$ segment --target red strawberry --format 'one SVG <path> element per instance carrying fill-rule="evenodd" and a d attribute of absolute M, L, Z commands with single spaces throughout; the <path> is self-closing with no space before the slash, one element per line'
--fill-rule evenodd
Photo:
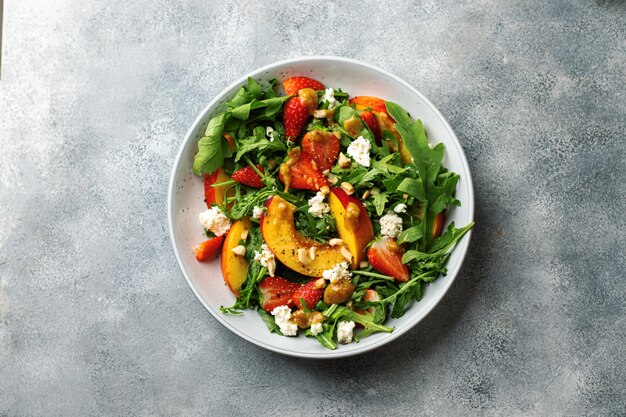
<path fill-rule="evenodd" d="M 358 96 L 349 100 L 349 104 L 355 104 L 355 107 L 359 110 L 363 110 L 370 109 L 375 112 L 380 113 L 385 113 L 391 118 L 387 111 L 386 106 L 386 101 L 377 97 L 369 96 Z"/>
<path fill-rule="evenodd" d="M 322 298 L 324 293 L 324 289 L 322 288 L 320 289 L 316 287 L 316 283 L 319 278 L 315 278 L 298 288 L 293 295 L 292 299 L 295 304 L 299 309 L 303 309 L 301 299 L 303 299 L 308 309 L 313 309 Z"/>
<path fill-rule="evenodd" d="M 214 257 L 219 250 L 221 246 L 225 236 L 217 236 L 207 240 L 197 245 L 193 248 L 196 259 L 200 262 L 206 261 Z"/>
<path fill-rule="evenodd" d="M 368 252 L 367 256 L 372 267 L 383 274 L 394 277 L 398 282 L 405 282 L 409 280 L 409 271 L 407 266 L 402 263 L 402 257 L 404 251 L 394 240 L 380 239 L 373 243 Z"/>
<path fill-rule="evenodd" d="M 283 85 L 286 95 L 294 95 L 298 94 L 298 91 L 304 88 L 311 88 L 315 90 L 322 90 L 326 87 L 321 83 L 313 79 L 306 77 L 292 77 L 283 81 Z"/>
<path fill-rule="evenodd" d="M 380 126 L 374 114 L 370 111 L 364 111 L 359 115 L 363 121 L 369 128 L 373 133 L 375 137 L 376 142 L 380 147 L 381 143 L 381 133 Z"/>
<path fill-rule="evenodd" d="M 238 170 L 233 173 L 231 178 L 239 183 L 253 187 L 258 188 L 263 188 L 264 184 L 261 178 L 251 166 L 247 166 Z M 256 165 L 257 169 L 264 174 L 264 170 L 260 165 Z"/>
<path fill-rule="evenodd" d="M 301 285 L 299 284 L 293 283 L 285 279 L 277 277 L 267 277 L 258 285 L 262 298 L 261 302 L 263 307 L 266 311 L 271 313 L 273 309 L 279 306 L 286 305 L 290 307 L 294 305 L 292 298 L 295 291 L 299 289 Z"/>
<path fill-rule="evenodd" d="M 283 118 L 285 133 L 288 141 L 295 141 L 302 129 L 306 124 L 309 118 L 309 112 L 301 102 L 300 98 L 296 97 L 293 97 L 285 103 Z"/>
<path fill-rule="evenodd" d="M 318 170 L 323 171 L 332 168 L 337 158 L 340 148 L 340 141 L 333 133 L 316 130 L 305 133 L 301 146 L 302 152 L 308 154 L 317 165 Z"/>
<path fill-rule="evenodd" d="M 282 170 L 278 172 L 280 180 L 286 185 L 294 189 L 305 189 L 314 191 L 318 191 L 323 186 L 328 186 L 330 185 L 327 178 L 321 173 L 316 164 L 307 153 L 302 153 L 299 159 L 294 164 L 289 166 L 288 175 L 283 175 Z"/>

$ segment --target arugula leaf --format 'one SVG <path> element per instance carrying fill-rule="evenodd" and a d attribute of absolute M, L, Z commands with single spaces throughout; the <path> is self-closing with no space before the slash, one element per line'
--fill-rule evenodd
<path fill-rule="evenodd" d="M 395 188 L 399 192 L 406 193 L 422 202 L 426 202 L 427 200 L 424 194 L 425 190 L 421 179 L 406 178 Z"/>
<path fill-rule="evenodd" d="M 386 192 L 380 192 L 380 193 L 373 196 L 374 204 L 377 216 L 382 216 L 384 212 L 385 204 L 388 200 L 388 193 Z"/>
<path fill-rule="evenodd" d="M 264 310 L 260 308 L 257 311 L 259 315 L 268 328 L 271 334 L 272 333 L 276 333 L 280 335 L 284 335 L 283 334 L 280 329 L 280 328 L 276 323 L 274 317 L 272 316 Z"/>
<path fill-rule="evenodd" d="M 238 149 L 234 161 L 238 162 L 244 155 L 253 151 L 258 151 L 257 158 L 262 154 L 285 151 L 287 150 L 287 146 L 284 142 L 276 140 L 270 141 L 264 138 L 260 139 L 255 136 L 244 139 L 238 142 Z"/>
<path fill-rule="evenodd" d="M 473 227 L 475 223 L 471 222 L 464 227 L 460 228 L 456 228 L 453 221 L 443 234 L 434 240 L 433 244 L 430 249 L 430 253 L 445 252 L 450 248 L 464 235 Z"/>
<path fill-rule="evenodd" d="M 397 239 L 397 243 L 400 244 L 407 242 L 414 242 L 423 237 L 423 232 L 420 226 L 414 226 L 404 230 L 398 235 Z"/>
<path fill-rule="evenodd" d="M 199 140 L 198 145 L 198 151 L 194 158 L 193 167 L 193 171 L 195 175 L 210 174 L 222 166 L 224 158 L 224 148 L 222 141 L 227 142 L 223 137 L 224 125 L 230 116 L 229 112 L 219 114 L 209 121 L 207 126 L 204 137 Z"/>
<path fill-rule="evenodd" d="M 259 84 L 257 81 L 250 77 L 248 77 L 247 82 L 247 91 L 250 96 L 255 99 L 258 99 L 262 97 L 264 93 L 263 89 Z"/>

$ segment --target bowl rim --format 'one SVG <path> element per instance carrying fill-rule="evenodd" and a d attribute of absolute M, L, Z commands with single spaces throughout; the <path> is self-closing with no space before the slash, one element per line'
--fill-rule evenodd
<path fill-rule="evenodd" d="M 254 77 L 277 66 L 314 61 L 341 62 L 364 67 L 379 73 L 396 81 L 421 99 L 430 108 L 443 124 L 449 135 L 461 158 L 461 162 L 467 173 L 468 199 L 462 203 L 469 209 L 469 221 L 474 221 L 474 194 L 471 171 L 462 147 L 455 133 L 446 119 L 434 105 L 421 93 L 407 82 L 388 71 L 367 63 L 350 58 L 319 55 L 309 55 L 276 61 L 252 71 L 239 78 L 220 91 L 204 108 L 198 115 L 188 130 L 180 146 L 171 169 L 167 199 L 167 212 L 170 238 L 178 264 L 189 286 L 199 301 L 211 314 L 214 318 L 231 331 L 247 341 L 274 352 L 289 356 L 313 359 L 334 359 L 358 355 L 378 348 L 398 338 L 410 330 L 427 316 L 443 298 L 454 282 L 465 260 L 466 254 L 471 242 L 472 230 L 467 233 L 462 240 L 466 243 L 456 250 L 460 250 L 460 260 L 454 269 L 449 271 L 446 275 L 446 283 L 440 294 L 434 298 L 421 314 L 413 318 L 401 329 L 396 329 L 386 337 L 373 343 L 351 351 L 334 350 L 322 353 L 305 353 L 277 347 L 252 337 L 231 326 L 221 315 L 209 306 L 199 292 L 186 269 L 178 250 L 174 233 L 173 210 L 173 200 L 175 192 L 175 175 L 180 165 L 183 152 L 201 121 L 210 110 L 231 90 L 242 83 L 249 77 Z"/>

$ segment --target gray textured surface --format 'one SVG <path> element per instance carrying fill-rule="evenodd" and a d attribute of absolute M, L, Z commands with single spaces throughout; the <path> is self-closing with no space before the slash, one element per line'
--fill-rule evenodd
<path fill-rule="evenodd" d="M 169 415 L 402 415 L 617 415 L 626 413 L 625 229 L 626 5 L 620 1 L 580 2 L 435 2 L 405 4 L 292 1 L 281 7 L 277 1 L 174 4 L 166 0 L 102 1 L 9 1 L 5 6 L 5 33 L 0 105 L 0 416 Z M 177 266 L 166 228 L 166 189 L 170 167 L 185 130 L 208 101 L 235 78 L 274 60 L 306 54 L 342 55 L 373 63 L 408 80 L 435 103 L 456 131 L 466 151 L 474 176 L 478 224 L 467 261 L 454 287 L 428 319 L 399 341 L 372 353 L 346 360 L 318 363 L 281 357 L 241 340 L 216 322 L 193 296 Z"/>

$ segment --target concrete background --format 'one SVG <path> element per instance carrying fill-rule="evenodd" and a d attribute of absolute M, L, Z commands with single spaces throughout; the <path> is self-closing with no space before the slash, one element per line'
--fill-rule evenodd
<path fill-rule="evenodd" d="M 0 416 L 52 416 L 353 415 L 624 415 L 626 411 L 625 231 L 626 5 L 620 1 L 434 1 L 422 2 L 244 1 L 176 3 L 164 0 L 6 1 L 0 100 Z M 466 151 L 474 176 L 478 222 L 466 263 L 452 290 L 428 318 L 403 338 L 375 352 L 345 360 L 318 362 L 288 358 L 265 351 L 231 334 L 205 311 L 187 286 L 174 257 L 166 226 L 166 190 L 170 168 L 186 129 L 209 100 L 236 77 L 276 60 L 312 53 L 345 56 L 375 64 L 407 80 L 428 96 L 450 121 Z"/>

